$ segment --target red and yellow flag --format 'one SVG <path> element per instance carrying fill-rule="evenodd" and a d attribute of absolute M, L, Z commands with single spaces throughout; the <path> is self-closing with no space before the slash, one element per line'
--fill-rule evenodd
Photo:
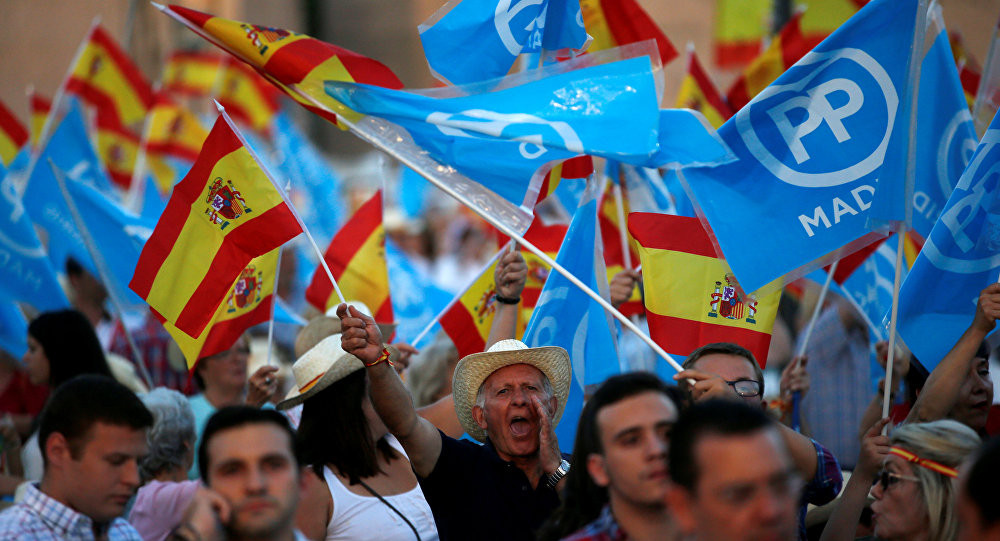
<path fill-rule="evenodd" d="M 192 338 L 168 322 L 164 322 L 164 327 L 173 338 L 186 358 L 188 368 L 192 370 L 197 360 L 229 349 L 248 328 L 271 319 L 275 278 L 280 247 L 266 254 L 253 258 L 232 284 L 222 304 L 217 308 L 205 330 L 196 338 Z"/>
<path fill-rule="evenodd" d="M 165 66 L 161 80 L 164 90 L 176 94 L 191 97 L 211 96 L 216 88 L 221 82 L 221 69 L 223 57 L 217 54 L 192 51 L 177 51 L 170 56 Z"/>
<path fill-rule="evenodd" d="M 134 131 L 138 131 L 153 100 L 151 87 L 140 70 L 101 26 L 95 25 L 90 34 L 76 64 L 73 68 L 66 83 L 66 92 L 77 95 L 100 111 L 105 110 L 116 118 L 120 124 Z"/>
<path fill-rule="evenodd" d="M 587 51 L 598 51 L 655 38 L 658 47 L 661 63 L 665 65 L 678 56 L 675 47 L 652 19 L 638 4 L 635 0 L 579 0 L 585 27 L 588 33 L 594 40 Z"/>
<path fill-rule="evenodd" d="M 29 114 L 30 140 L 33 148 L 37 148 L 46 121 L 51 111 L 52 107 L 51 100 L 32 89 L 29 96 Z"/>
<path fill-rule="evenodd" d="M 594 170 L 592 157 L 588 156 L 578 156 L 560 162 L 553 166 L 545 176 L 539 190 L 538 198 L 536 200 L 536 205 L 554 193 L 560 183 L 564 179 L 584 179 L 590 176 Z"/>
<path fill-rule="evenodd" d="M 801 23 L 801 30 L 804 38 L 809 45 L 810 50 L 831 34 L 851 17 L 862 7 L 867 4 L 868 0 L 796 0 L 795 4 L 804 11 Z"/>
<path fill-rule="evenodd" d="M 9 165 L 20 150 L 28 140 L 28 132 L 24 126 L 4 104 L 0 101 L 0 158 L 5 166 Z"/>
<path fill-rule="evenodd" d="M 651 337 L 669 353 L 685 356 L 701 345 L 714 342 L 733 342 L 749 349 L 762 366 L 766 361 L 774 319 L 776 315 L 781 289 L 774 286 L 774 293 L 762 294 L 756 292 L 744 294 L 722 261 L 718 259 L 708 236 L 698 219 L 652 213 L 632 213 L 629 217 L 629 229 L 639 244 L 639 254 L 643 267 L 646 311 Z"/>
<path fill-rule="evenodd" d="M 621 238 L 620 228 L 626 225 L 619 222 L 616 201 L 612 191 L 614 182 L 608 181 L 601 198 L 598 216 L 598 223 L 602 240 L 605 264 L 609 283 L 615 275 L 625 270 L 625 261 Z M 643 313 L 642 297 L 638 287 L 633 290 L 632 296 L 618 309 L 626 316 Z M 630 258 L 633 268 L 638 264 L 639 258 L 635 250 L 636 246 L 634 238 L 627 234 L 627 240 Z M 623 215 L 629 216 L 629 206 L 626 197 L 622 196 Z"/>
<path fill-rule="evenodd" d="M 455 345 L 460 358 L 470 354 L 484 352 L 496 309 L 494 296 L 496 292 L 494 276 L 501 251 L 475 281 L 444 313 L 439 320 L 439 323 Z"/>
<path fill-rule="evenodd" d="M 180 6 L 168 6 L 162 10 L 211 42 L 249 65 L 303 106 L 336 124 L 336 115 L 348 115 L 357 120 L 358 115 L 327 95 L 324 88 L 325 81 L 330 80 L 363 83 L 398 89 L 402 88 L 402 83 L 386 66 L 374 60 L 305 35 L 282 29 L 261 26 L 222 18 Z"/>
<path fill-rule="evenodd" d="M 101 112 L 97 116 L 96 151 L 109 177 L 114 183 L 123 188 L 127 188 L 130 186 L 141 139 L 132 132 L 120 125 L 114 116 Z"/>
<path fill-rule="evenodd" d="M 357 210 L 347 223 L 337 232 L 324 255 L 326 262 L 346 299 L 357 300 L 371 308 L 375 321 L 389 324 L 393 319 L 385 251 L 385 240 L 382 209 L 382 195 L 380 189 Z M 324 269 L 319 265 L 306 292 L 306 300 L 319 310 L 325 311 L 341 302 Z"/>
<path fill-rule="evenodd" d="M 158 223 L 140 255 L 130 288 L 147 301 L 154 313 L 163 321 L 168 321 L 192 338 L 200 337 L 237 279 L 253 258 L 272 251 L 300 233 L 301 226 L 278 190 L 257 163 L 223 113 L 216 122 L 198 158 L 185 178 L 177 184 Z"/>
<path fill-rule="evenodd" d="M 278 91 L 252 69 L 243 63 L 227 59 L 216 99 L 223 105 L 233 118 L 239 120 L 259 133 L 269 133 L 271 124 L 280 107 Z"/>
<path fill-rule="evenodd" d="M 951 47 L 958 71 L 966 100 L 971 110 L 974 104 L 982 74 L 981 67 L 969 53 L 964 41 L 959 33 L 955 32 L 949 32 L 949 38 Z"/>
<path fill-rule="evenodd" d="M 773 9 L 771 0 L 717 0 L 714 30 L 714 39 L 715 65 L 724 68 L 736 68 L 747 64 L 760 54 L 762 41 L 769 35 L 769 27 Z"/>
<path fill-rule="evenodd" d="M 529 251 L 521 250 L 528 270 L 524 289 L 522 293 L 521 316 L 520 321 L 525 325 L 530 319 L 531 314 L 536 305 L 545 282 L 551 271 L 551 267 L 536 255 Z M 545 225 L 536 217 L 523 237 L 537 247 L 554 260 L 569 227 L 564 224 Z"/>
<path fill-rule="evenodd" d="M 814 47 L 804 37 L 801 30 L 802 12 L 797 12 L 789 20 L 778 35 L 773 39 L 765 51 L 755 58 L 732 85 L 727 94 L 727 99 L 730 109 L 735 112 L 740 109 L 803 56 Z"/>
<path fill-rule="evenodd" d="M 693 49 L 689 53 L 687 74 L 682 81 L 676 104 L 677 108 L 687 108 L 701 112 L 712 126 L 717 129 L 727 120 L 731 117 L 733 113 L 705 72 Z"/>
<path fill-rule="evenodd" d="M 145 142 L 145 148 L 147 153 L 169 156 L 193 162 L 197 157 L 208 135 L 208 131 L 203 126 L 197 116 L 185 107 L 172 100 L 165 92 L 159 92 L 150 113 L 149 125 Z"/>

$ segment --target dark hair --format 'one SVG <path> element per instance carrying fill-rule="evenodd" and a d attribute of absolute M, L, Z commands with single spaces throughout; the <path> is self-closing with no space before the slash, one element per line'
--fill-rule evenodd
<path fill-rule="evenodd" d="M 734 343 L 726 342 L 717 342 L 704 345 L 694 350 L 686 359 L 682 365 L 683 369 L 690 369 L 700 358 L 710 354 L 725 354 L 739 356 L 745 358 L 751 365 L 754 371 L 756 381 L 760 384 L 760 395 L 764 396 L 764 377 L 759 363 L 751 351 L 744 347 Z"/>
<path fill-rule="evenodd" d="M 610 377 L 602 383 L 584 405 L 579 419 L 573 451 L 574 466 L 567 475 L 564 496 L 561 504 L 539 531 L 537 537 L 542 541 L 562 539 L 596 519 L 608 500 L 607 488 L 597 485 L 590 476 L 585 465 L 590 454 L 604 453 L 596 417 L 600 410 L 625 399 L 646 392 L 658 392 L 667 396 L 679 410 L 679 392 L 675 386 L 669 386 L 654 374 L 646 372 L 633 372 Z"/>
<path fill-rule="evenodd" d="M 153 426 L 153 416 L 136 395 L 128 388 L 107 376 L 89 374 L 78 376 L 64 383 L 52 394 L 40 415 L 38 441 L 42 451 L 43 461 L 47 466 L 46 443 L 51 434 L 59 433 L 66 439 L 73 459 L 78 458 L 94 424 L 99 422 L 112 425 L 129 427 L 137 430 Z"/>
<path fill-rule="evenodd" d="M 996 480 L 1000 478 L 1000 438 L 992 438 L 983 445 L 975 456 L 974 461 L 966 476 L 965 492 L 976 508 L 984 525 L 990 528 L 1000 521 L 1000 494 L 996 489 Z"/>
<path fill-rule="evenodd" d="M 303 463 L 311 466 L 314 472 L 322 478 L 324 465 L 331 464 L 343 475 L 348 477 L 350 484 L 357 484 L 360 479 L 370 477 L 382 472 L 378 465 L 378 452 L 388 462 L 397 456 L 384 437 L 373 444 L 368 421 L 362 409 L 362 402 L 367 392 L 365 370 L 356 370 L 305 400 L 297 434 L 299 446 L 303 449 Z"/>
<path fill-rule="evenodd" d="M 668 454 L 669 472 L 672 481 L 690 491 L 694 491 L 699 474 L 694 450 L 700 438 L 708 434 L 728 436 L 748 435 L 774 426 L 772 420 L 759 408 L 754 408 L 739 401 L 714 399 L 694 404 L 681 414 L 671 433 L 671 443 Z"/>
<path fill-rule="evenodd" d="M 81 374 L 94 374 L 112 377 L 99 341 L 89 320 L 76 310 L 63 310 L 42 313 L 28 325 L 28 334 L 41 345 L 49 364 L 49 387 L 54 390 L 67 381 Z"/>
<path fill-rule="evenodd" d="M 272 424 L 280 428 L 287 434 L 291 448 L 292 454 L 297 464 L 302 464 L 301 453 L 295 439 L 294 433 L 285 416 L 272 409 L 262 409 L 244 405 L 221 407 L 207 421 L 197 453 L 199 471 L 202 481 L 208 484 L 208 446 L 214 436 L 224 431 L 249 425 Z"/>

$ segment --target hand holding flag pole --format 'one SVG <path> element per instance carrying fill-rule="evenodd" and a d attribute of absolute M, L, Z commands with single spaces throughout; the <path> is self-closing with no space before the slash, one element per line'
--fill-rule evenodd
<path fill-rule="evenodd" d="M 51 169 L 69 209 L 73 219 L 80 233 L 86 248 L 97 268 L 101 282 L 105 284 L 110 300 L 116 312 L 130 348 L 135 356 L 137 366 L 140 374 L 149 389 L 153 389 L 153 384 L 142 354 L 125 322 L 124 312 L 117 294 L 117 288 L 112 284 L 110 275 L 102 255 L 98 249 L 67 188 L 64 172 L 54 163 L 52 159 L 48 157 L 48 164 Z"/>
<path fill-rule="evenodd" d="M 347 302 L 340 289 L 317 243 L 284 189 L 276 181 L 273 175 L 254 150 L 228 115 L 223 107 L 219 102 L 215 101 L 216 108 L 247 150 L 254 160 L 270 181 L 287 205 L 316 253 L 321 265 L 330 281 L 341 303 Z"/>
<path fill-rule="evenodd" d="M 808 323 L 792 363 L 797 363 L 804 355 L 816 322 L 821 312 L 827 294 L 830 288 L 831 281 L 836 271 L 839 260 L 832 263 L 827 273 L 826 279 L 821 289 L 811 317 Z M 792 398 L 792 414 L 791 418 L 792 424 L 791 428 L 797 432 L 801 432 L 801 391 L 794 391 Z"/>

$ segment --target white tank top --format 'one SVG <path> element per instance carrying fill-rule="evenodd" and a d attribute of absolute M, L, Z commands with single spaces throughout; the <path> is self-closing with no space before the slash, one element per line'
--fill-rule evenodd
<path fill-rule="evenodd" d="M 374 496 L 362 496 L 349 491 L 329 467 L 324 467 L 324 477 L 333 501 L 333 515 L 327 526 L 326 541 L 340 540 L 375 541 L 414 541 L 416 538 L 413 531 L 399 515 Z M 413 489 L 401 494 L 382 496 L 411 522 L 419 534 L 422 541 L 438 541 L 438 534 L 432 512 L 418 483 Z M 397 440 L 391 435 L 387 435 L 385 440 L 408 461 L 408 457 Z"/>

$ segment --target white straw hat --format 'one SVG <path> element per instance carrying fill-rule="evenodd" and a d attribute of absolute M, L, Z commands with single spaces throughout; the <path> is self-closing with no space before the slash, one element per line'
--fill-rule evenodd
<path fill-rule="evenodd" d="M 515 364 L 526 364 L 536 367 L 548 378 L 557 399 L 557 408 L 553 420 L 553 426 L 558 424 L 568 399 L 571 379 L 571 365 L 569 356 L 566 350 L 560 347 L 550 346 L 530 348 L 520 341 L 512 339 L 498 341 L 485 352 L 472 354 L 461 359 L 455 369 L 453 383 L 453 395 L 456 412 L 463 427 L 470 436 L 481 442 L 486 440 L 486 433 L 475 421 L 472 415 L 472 408 L 475 404 L 478 391 L 485 380 L 498 369 Z"/>
<path fill-rule="evenodd" d="M 286 396 L 284 400 L 277 404 L 276 409 L 283 410 L 296 406 L 325 388 L 357 370 L 363 369 L 364 365 L 360 359 L 344 351 L 341 346 L 341 334 L 337 333 L 324 339 L 308 351 L 293 364 L 294 386 Z"/>

